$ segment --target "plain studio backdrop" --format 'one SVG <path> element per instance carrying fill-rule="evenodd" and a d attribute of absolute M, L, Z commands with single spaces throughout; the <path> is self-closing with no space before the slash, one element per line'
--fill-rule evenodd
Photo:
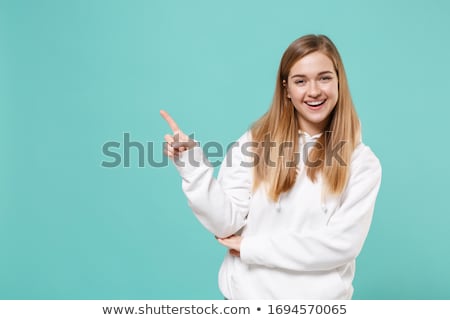
<path fill-rule="evenodd" d="M 450 232 L 448 146 L 450 74 L 450 3 L 446 1 L 206 1 L 82 0 L 78 1 L 44 0 L 40 1 L 0 0 L 0 299 L 222 299 L 217 287 L 218 269 L 226 252 L 194 217 L 181 190 L 181 181 L 174 167 L 162 155 L 163 135 L 171 131 L 158 113 L 161 108 L 168 110 L 184 131 L 192 134 L 201 142 L 222 146 L 210 160 L 221 161 L 227 147 L 266 111 L 271 101 L 278 64 L 284 49 L 295 39 L 307 33 L 326 34 L 336 43 L 344 61 L 354 101 L 362 123 L 364 140 L 376 153 L 383 165 L 383 179 L 369 236 L 357 263 L 354 299 L 450 299 Z"/>

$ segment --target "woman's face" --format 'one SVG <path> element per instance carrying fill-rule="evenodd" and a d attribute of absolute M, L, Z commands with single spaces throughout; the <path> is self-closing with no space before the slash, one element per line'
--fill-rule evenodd
<path fill-rule="evenodd" d="M 313 52 L 298 60 L 292 67 L 289 73 L 286 85 L 287 87 L 287 94 L 299 114 L 299 121 L 300 129 L 312 135 L 322 132 L 327 124 L 330 114 L 335 107 L 338 99 L 338 78 L 332 62 L 326 55 L 320 52 Z"/>

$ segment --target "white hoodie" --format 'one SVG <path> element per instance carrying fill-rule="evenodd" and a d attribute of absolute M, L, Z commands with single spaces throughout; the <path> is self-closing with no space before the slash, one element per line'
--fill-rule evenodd
<path fill-rule="evenodd" d="M 210 232 L 219 237 L 226 237 L 237 233 L 242 235 L 240 258 L 226 254 L 219 273 L 219 286 L 224 296 L 229 299 L 351 299 L 353 292 L 352 283 L 355 271 L 355 259 L 360 252 L 369 230 L 375 203 L 381 180 L 381 167 L 377 158 L 370 149 L 361 142 L 352 155 L 350 175 L 346 188 L 340 196 L 322 196 L 322 182 L 320 178 L 314 184 L 306 175 L 304 164 L 300 161 L 296 183 L 290 191 L 281 195 L 279 201 L 275 203 L 267 197 L 263 187 L 252 193 L 252 171 L 250 154 L 241 146 L 250 140 L 250 133 L 246 132 L 228 152 L 221 166 L 217 180 L 213 176 L 213 168 L 204 157 L 201 147 L 196 147 L 182 153 L 175 163 L 182 178 L 182 187 L 191 208 L 199 220 Z M 300 141 L 300 151 L 304 143 L 315 141 L 319 135 L 311 136 L 305 133 L 298 133 L 305 136 Z"/>

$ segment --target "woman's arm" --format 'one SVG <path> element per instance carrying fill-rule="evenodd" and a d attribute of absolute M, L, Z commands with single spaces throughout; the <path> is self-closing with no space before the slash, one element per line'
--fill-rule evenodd
<path fill-rule="evenodd" d="M 218 237 L 227 237 L 237 232 L 245 225 L 251 194 L 251 168 L 242 165 L 242 161 L 245 161 L 242 152 L 242 144 L 248 141 L 248 135 L 244 134 L 233 147 L 229 149 L 219 171 L 218 180 L 213 177 L 214 169 L 205 157 L 201 147 L 186 140 L 186 134 L 181 142 L 174 141 L 174 136 L 165 137 L 169 145 L 167 154 L 172 157 L 182 179 L 182 188 L 194 213 L 205 228 Z M 182 132 L 168 114 L 161 113 L 168 122 L 174 132 Z M 187 148 L 180 151 L 176 148 Z"/>
<path fill-rule="evenodd" d="M 314 271 L 333 269 L 353 260 L 360 252 L 369 230 L 376 199 L 381 181 L 381 167 L 378 160 L 368 147 L 360 146 L 360 150 L 356 150 L 352 162 L 352 166 L 348 185 L 342 196 L 341 205 L 331 218 L 328 224 L 318 229 L 303 232 L 243 237 L 240 244 L 240 256 L 243 262 L 247 263 L 291 270 Z"/>

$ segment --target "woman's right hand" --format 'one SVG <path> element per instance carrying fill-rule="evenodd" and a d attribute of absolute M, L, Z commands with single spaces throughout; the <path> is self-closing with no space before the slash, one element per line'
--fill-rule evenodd
<path fill-rule="evenodd" d="M 167 134 L 164 136 L 166 143 L 164 150 L 165 154 L 172 159 L 178 157 L 180 153 L 194 147 L 198 144 L 188 136 L 181 131 L 176 123 L 166 111 L 160 110 L 161 116 L 165 119 L 172 131 L 172 134 Z"/>

